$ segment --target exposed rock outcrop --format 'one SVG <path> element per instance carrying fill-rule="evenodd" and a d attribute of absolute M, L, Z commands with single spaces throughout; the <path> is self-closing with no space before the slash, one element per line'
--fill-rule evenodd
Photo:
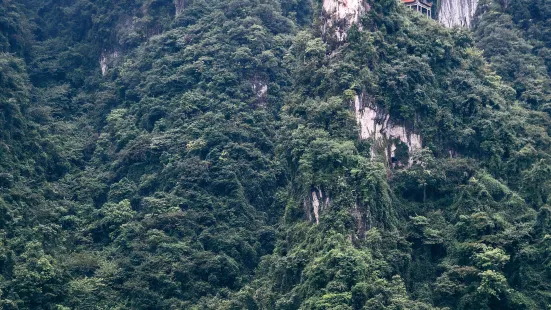
<path fill-rule="evenodd" d="M 323 0 L 323 22 L 322 31 L 325 36 L 330 35 L 334 35 L 338 41 L 344 41 L 346 38 L 346 33 L 353 24 L 359 23 L 361 15 L 369 10 L 369 5 L 363 0 Z"/>
<path fill-rule="evenodd" d="M 472 21 L 477 9 L 478 4 L 478 0 L 441 0 L 439 9 L 438 14 L 438 19 L 440 23 L 447 27 L 471 27 Z"/>
<path fill-rule="evenodd" d="M 268 86 L 266 82 L 256 79 L 252 81 L 252 89 L 256 96 L 257 102 L 261 106 L 266 104 L 267 99 L 268 95 Z"/>
<path fill-rule="evenodd" d="M 363 104 L 362 97 L 356 96 L 354 100 L 355 116 L 360 128 L 359 134 L 361 139 L 368 139 L 372 141 L 371 154 L 373 159 L 377 153 L 382 152 L 387 161 L 392 164 L 395 161 L 396 153 L 399 143 L 405 145 L 410 154 L 413 150 L 422 149 L 422 141 L 420 135 L 414 133 L 403 126 L 392 121 L 387 113 L 372 104 Z M 406 164 L 411 165 L 411 160 Z"/>
<path fill-rule="evenodd" d="M 307 217 L 309 221 L 314 221 L 319 224 L 320 213 L 329 206 L 330 202 L 330 198 L 326 195 L 324 197 L 322 190 L 315 188 L 312 189 L 308 198 L 304 202 L 304 206 Z"/>
<path fill-rule="evenodd" d="M 178 16 L 179 16 L 184 9 L 185 5 L 185 0 L 174 0 L 175 10 L 175 15 Z"/>
<path fill-rule="evenodd" d="M 101 54 L 100 61 L 100 67 L 102 72 L 102 76 L 105 76 L 109 67 L 119 56 L 119 52 L 115 50 L 111 53 L 104 52 Z"/>

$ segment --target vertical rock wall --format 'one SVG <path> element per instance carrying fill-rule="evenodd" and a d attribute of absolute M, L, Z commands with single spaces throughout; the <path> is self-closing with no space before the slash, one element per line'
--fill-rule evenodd
<path fill-rule="evenodd" d="M 175 14 L 176 16 L 180 15 L 184 8 L 185 4 L 184 0 L 174 0 L 175 10 Z"/>
<path fill-rule="evenodd" d="M 369 7 L 363 0 L 323 0 L 323 19 L 324 19 L 322 31 L 325 35 L 334 35 L 338 41 L 344 41 L 346 38 L 346 33 L 353 24 L 359 23 L 362 14 L 368 11 Z"/>
<path fill-rule="evenodd" d="M 268 84 L 257 77 L 255 77 L 251 82 L 252 90 L 256 96 L 257 101 L 256 99 L 258 105 L 261 106 L 265 106 L 268 96 Z"/>
<path fill-rule="evenodd" d="M 119 52 L 116 50 L 111 53 L 108 53 L 105 51 L 101 54 L 100 59 L 100 67 L 102 72 L 102 76 L 105 76 L 109 67 L 119 56 Z"/>
<path fill-rule="evenodd" d="M 440 23 L 447 27 L 471 27 L 472 21 L 477 9 L 478 4 L 478 0 L 441 0 L 440 6 L 438 14 L 438 19 Z"/>
<path fill-rule="evenodd" d="M 392 122 L 389 115 L 383 111 L 367 104 L 363 104 L 361 96 L 356 96 L 354 100 L 355 114 L 357 122 L 360 128 L 359 134 L 361 139 L 368 139 L 372 141 L 371 155 L 373 159 L 378 151 L 381 151 L 389 163 L 395 155 L 398 143 L 402 143 L 407 146 L 410 153 L 414 150 L 422 148 L 422 141 L 420 135 L 414 133 L 403 126 Z M 412 164 L 409 161 L 408 165 Z"/>
<path fill-rule="evenodd" d="M 315 221 L 316 224 L 319 224 L 320 212 L 329 207 L 330 203 L 330 198 L 326 195 L 324 195 L 323 191 L 313 187 L 307 200 L 306 198 L 303 203 L 306 215 L 309 221 Z"/>

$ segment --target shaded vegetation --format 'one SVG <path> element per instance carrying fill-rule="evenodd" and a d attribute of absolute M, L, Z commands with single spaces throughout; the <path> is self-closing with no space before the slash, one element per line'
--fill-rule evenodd
<path fill-rule="evenodd" d="M 325 42 L 321 33 L 321 1 L 295 0 L 266 1 L 252 0 L 18 1 L 0 0 L 0 287 L 0 304 L 3 309 L 547 309 L 551 303 L 550 222 L 551 177 L 550 96 L 549 9 L 543 1 L 482 1 L 474 30 L 446 29 L 391 0 L 369 1 L 370 10 L 348 32 L 347 43 Z M 359 138 L 353 108 L 355 95 L 363 98 L 424 139 L 422 150 L 396 150 L 410 166 L 395 166 L 371 153 L 377 146 Z M 319 208 L 312 212 L 313 196 Z"/>

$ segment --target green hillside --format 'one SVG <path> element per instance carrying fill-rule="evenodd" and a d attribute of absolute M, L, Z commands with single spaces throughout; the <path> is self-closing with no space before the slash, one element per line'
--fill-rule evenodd
<path fill-rule="evenodd" d="M 339 9 L 362 5 L 355 22 L 327 13 L 328 0 L 18 0 L 0 0 L 0 309 L 310 309 L 315 310 L 406 309 L 551 309 L 551 6 L 543 0 L 479 0 L 473 27 L 449 29 L 394 0 L 341 0 Z"/>

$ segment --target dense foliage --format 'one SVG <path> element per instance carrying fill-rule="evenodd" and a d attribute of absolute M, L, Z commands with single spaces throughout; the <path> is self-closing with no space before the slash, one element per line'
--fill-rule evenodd
<path fill-rule="evenodd" d="M 348 32 L 346 42 L 337 42 L 322 32 L 321 0 L 230 0 L 20 1 L 0 0 L 0 287 L 0 306 L 5 309 L 545 309 L 551 305 L 551 206 L 551 46 L 549 4 L 539 0 L 481 1 L 474 29 L 446 29 L 391 0 L 369 0 L 369 11 Z M 423 149 L 397 152 L 399 159 L 412 165 L 400 166 L 372 154 L 378 146 L 360 138 L 353 109 L 355 96 L 370 103 L 423 138 Z M 307 208 L 313 194 L 321 200 L 319 215 Z"/>

